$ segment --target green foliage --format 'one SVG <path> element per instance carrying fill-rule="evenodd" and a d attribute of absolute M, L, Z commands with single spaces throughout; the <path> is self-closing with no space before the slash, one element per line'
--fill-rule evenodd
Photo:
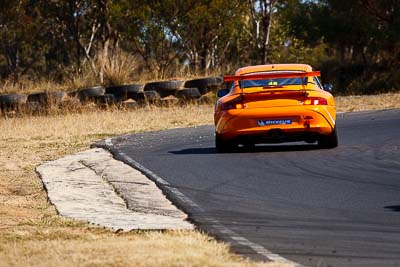
<path fill-rule="evenodd" d="M 280 7 L 279 13 L 286 20 L 281 20 L 287 28 L 293 37 L 301 40 L 314 51 L 320 44 L 324 44 L 326 52 L 326 58 L 322 57 L 314 66 L 321 68 L 325 77 L 336 86 L 337 91 L 342 94 L 359 93 L 372 93 L 399 89 L 399 84 L 394 77 L 393 73 L 398 69 L 400 62 L 400 26 L 399 22 L 400 2 L 387 0 L 381 1 L 370 0 L 366 1 L 351 0 L 345 1 L 334 0 L 314 1 L 305 1 L 290 0 Z"/>
<path fill-rule="evenodd" d="M 0 66 L 0 74 L 3 78 L 9 76 L 13 81 L 17 81 L 21 75 L 30 74 L 36 71 L 41 71 L 42 66 L 39 64 L 43 56 L 40 48 L 46 46 L 46 44 L 42 37 L 44 36 L 41 26 L 42 19 L 38 15 L 37 10 L 27 0 L 21 1 L 0 1 L 0 34 L 1 38 L 0 47 L 5 63 L 7 64 Z"/>
<path fill-rule="evenodd" d="M 214 73 L 222 74 L 231 73 L 238 67 L 262 62 L 275 63 L 307 63 L 322 71 L 324 80 L 334 84 L 338 93 L 343 94 L 398 90 L 400 86 L 399 76 L 400 58 L 400 2 L 391 0 L 344 1 L 336 0 L 305 1 L 299 0 L 248 0 L 152 0 L 146 1 L 130 0 L 0 0 L 0 78 L 15 82 L 22 78 L 35 79 L 50 78 L 61 82 L 87 73 L 89 67 L 94 82 L 115 83 L 131 79 L 135 69 L 137 78 L 148 72 L 153 79 Z M 114 59 L 124 63 L 118 69 Z M 266 28 L 270 38 L 266 40 L 265 32 Z"/>

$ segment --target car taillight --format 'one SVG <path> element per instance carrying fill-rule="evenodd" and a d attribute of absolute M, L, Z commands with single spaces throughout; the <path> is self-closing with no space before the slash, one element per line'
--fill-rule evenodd
<path fill-rule="evenodd" d="M 244 105 L 241 98 L 237 98 L 237 99 L 232 100 L 221 105 L 222 110 L 238 109 L 242 109 L 245 108 L 245 103 Z"/>
<path fill-rule="evenodd" d="M 306 105 L 328 105 L 327 100 L 327 99 L 320 97 L 310 97 L 306 98 L 306 99 L 303 104 Z"/>

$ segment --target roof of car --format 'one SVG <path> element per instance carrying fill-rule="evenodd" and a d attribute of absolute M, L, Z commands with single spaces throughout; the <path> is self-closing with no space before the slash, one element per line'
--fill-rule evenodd
<path fill-rule="evenodd" d="M 257 65 L 240 68 L 236 71 L 235 75 L 240 75 L 252 73 L 266 72 L 275 71 L 296 72 L 300 71 L 305 72 L 311 72 L 313 68 L 309 65 L 305 64 L 270 64 L 268 65 Z"/>

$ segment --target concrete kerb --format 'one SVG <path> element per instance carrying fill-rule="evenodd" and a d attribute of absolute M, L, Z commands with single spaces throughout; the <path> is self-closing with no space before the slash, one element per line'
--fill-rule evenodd
<path fill-rule="evenodd" d="M 60 215 L 71 218 L 87 221 L 94 224 L 118 230 L 193 230 L 194 226 L 187 221 L 187 215 L 175 207 L 163 194 L 156 184 L 138 171 L 120 161 L 114 159 L 109 152 L 101 148 L 92 148 L 92 149 L 72 155 L 53 161 L 47 162 L 37 167 L 38 172 L 47 191 L 49 200 L 56 208 Z"/>
<path fill-rule="evenodd" d="M 112 139 L 106 139 L 92 145 L 92 147 L 100 147 L 106 149 L 112 153 L 115 158 L 131 166 L 145 175 L 155 183 L 166 194 L 167 198 L 172 200 L 176 205 L 190 215 L 197 214 L 201 214 L 205 212 L 202 208 L 187 197 L 176 188 L 172 186 L 166 181 L 125 154 L 117 151 L 113 145 Z M 212 217 L 206 216 L 202 216 L 203 221 L 206 221 L 205 225 L 201 226 L 197 226 L 197 228 L 210 234 L 214 235 L 217 239 L 225 241 L 229 240 L 232 245 L 237 245 L 249 248 L 259 255 L 261 260 L 265 260 L 295 267 L 304 267 L 302 265 L 292 261 L 272 252 L 262 246 L 255 243 L 228 228 Z M 196 224 L 196 219 L 192 217 L 187 219 Z M 217 234 L 224 236 L 227 239 L 222 239 L 218 238 Z M 123 138 L 124 136 L 119 136 Z"/>
<path fill-rule="evenodd" d="M 169 184 L 163 179 L 146 168 L 117 150 L 114 147 L 112 143 L 112 138 L 108 139 L 105 139 L 91 145 L 91 148 L 102 148 L 110 152 L 116 160 L 123 162 L 141 173 L 153 182 L 154 182 L 159 189 L 171 203 L 179 209 L 186 213 L 188 216 L 187 220 L 196 226 L 196 223 L 190 215 L 199 211 L 196 204 L 191 203 L 190 204 L 191 200 L 184 196 L 174 187 Z M 125 135 L 119 136 L 123 138 L 126 136 Z M 194 227 L 197 228 L 197 226 Z"/>

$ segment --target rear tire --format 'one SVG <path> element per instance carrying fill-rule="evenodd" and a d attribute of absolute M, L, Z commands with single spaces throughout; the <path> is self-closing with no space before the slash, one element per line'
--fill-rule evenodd
<path fill-rule="evenodd" d="M 336 126 L 329 135 L 320 135 L 318 139 L 318 143 L 319 147 L 325 149 L 329 149 L 334 148 L 338 146 L 338 139 L 337 135 Z"/>
<path fill-rule="evenodd" d="M 232 141 L 228 141 L 223 139 L 217 134 L 215 134 L 215 146 L 217 153 L 225 153 L 234 151 L 234 150 L 236 146 Z"/>

